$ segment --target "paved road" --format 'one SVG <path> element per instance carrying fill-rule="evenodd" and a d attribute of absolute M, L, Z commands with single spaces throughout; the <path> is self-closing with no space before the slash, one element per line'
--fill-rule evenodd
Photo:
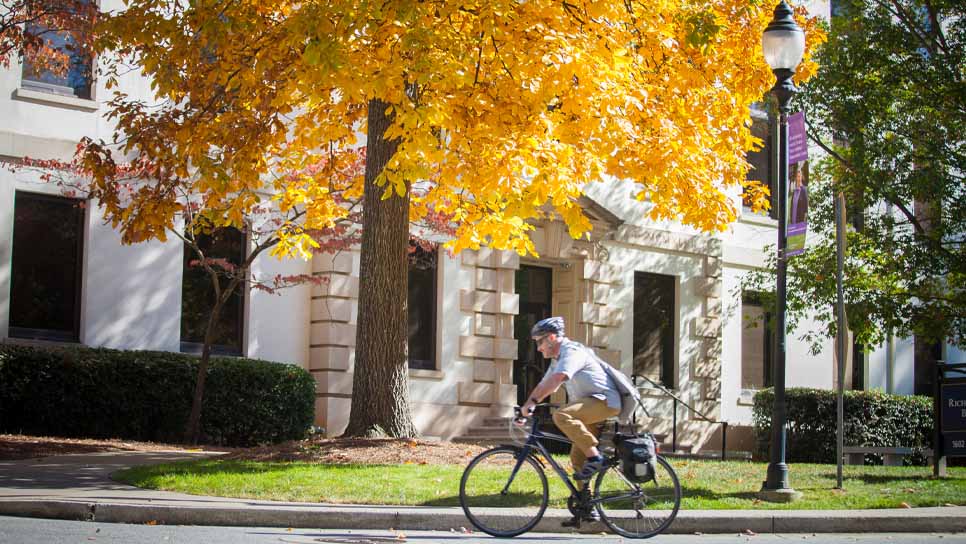
<path fill-rule="evenodd" d="M 210 544 L 388 544 L 411 543 L 494 544 L 502 542 L 568 544 L 620 544 L 628 541 L 611 535 L 574 535 L 531 533 L 509 540 L 496 539 L 485 536 L 436 531 L 336 530 L 229 527 L 167 526 L 97 523 L 0 516 L 0 544 L 44 543 L 49 544 L 88 544 L 92 543 L 157 544 L 199 543 Z M 815 544 L 966 544 L 966 534 L 877 534 L 852 534 L 664 535 L 647 540 L 651 544 Z"/>

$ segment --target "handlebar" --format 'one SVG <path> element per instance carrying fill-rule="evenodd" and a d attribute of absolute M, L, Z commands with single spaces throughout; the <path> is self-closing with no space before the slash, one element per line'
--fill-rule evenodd
<path fill-rule="evenodd" d="M 541 415 L 538 415 L 538 409 L 541 408 L 548 408 L 547 409 L 560 407 L 558 404 L 544 402 L 542 403 L 538 403 L 534 405 L 534 410 L 531 416 L 536 416 L 539 420 Z M 514 422 L 522 426 L 528 418 L 522 415 L 521 406 L 514 406 Z"/>

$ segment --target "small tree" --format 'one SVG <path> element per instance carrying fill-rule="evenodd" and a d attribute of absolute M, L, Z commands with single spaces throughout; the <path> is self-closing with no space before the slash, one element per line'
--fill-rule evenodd
<path fill-rule="evenodd" d="M 190 264 L 204 270 L 213 294 L 213 303 L 207 316 L 191 410 L 184 436 L 185 443 L 197 443 L 200 436 L 202 404 L 208 367 L 216 331 L 224 306 L 235 293 L 252 288 L 274 293 L 283 288 L 307 282 L 321 283 L 322 279 L 312 274 L 256 278 L 251 275 L 252 263 L 266 251 L 278 255 L 297 250 L 304 256 L 317 252 L 337 252 L 358 244 L 358 212 L 340 196 L 360 176 L 364 158 L 364 150 L 346 154 L 338 160 L 326 159 L 306 169 L 283 176 L 284 183 L 305 184 L 310 178 L 313 184 L 323 183 L 328 187 L 332 205 L 342 209 L 340 218 L 321 224 L 312 223 L 311 216 L 304 203 L 259 194 L 257 203 L 244 210 L 230 208 L 197 192 L 197 178 L 152 177 L 160 170 L 145 160 L 117 165 L 106 146 L 82 142 L 75 160 L 70 162 L 26 160 L 18 167 L 38 170 L 45 181 L 57 183 L 68 196 L 87 198 L 105 207 L 105 219 L 121 231 L 124 243 L 136 243 L 152 239 L 166 241 L 169 234 L 181 240 L 193 257 Z M 243 258 L 238 263 L 208 255 L 201 238 L 222 227 L 238 228 L 245 233 L 249 243 Z M 170 220 L 160 229 L 138 230 L 137 226 L 154 219 L 144 217 L 165 206 L 172 206 Z M 310 241 L 309 248 L 282 248 L 283 232 Z M 99 169 L 96 177 L 90 168 Z"/>

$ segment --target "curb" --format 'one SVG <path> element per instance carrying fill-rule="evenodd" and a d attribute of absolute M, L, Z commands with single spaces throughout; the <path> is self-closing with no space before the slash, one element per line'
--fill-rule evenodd
<path fill-rule="evenodd" d="M 1 500 L 0 515 L 114 523 L 213 526 L 249 526 L 338 529 L 385 529 L 459 531 L 472 528 L 460 508 L 441 508 L 353 505 L 323 506 L 311 504 L 286 503 L 275 505 L 262 502 L 233 505 L 195 506 L 72 500 Z M 921 508 L 907 510 L 797 511 L 681 511 L 666 534 L 774 533 L 899 533 L 966 532 L 966 508 Z M 534 531 L 550 533 L 571 533 L 571 529 L 561 527 L 559 523 L 570 516 L 565 510 L 552 510 L 546 514 Z M 597 533 L 607 530 L 601 523 L 587 525 L 581 532 Z"/>

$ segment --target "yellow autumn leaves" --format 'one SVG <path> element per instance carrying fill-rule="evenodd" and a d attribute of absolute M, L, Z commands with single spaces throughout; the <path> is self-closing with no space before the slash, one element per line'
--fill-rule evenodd
<path fill-rule="evenodd" d="M 136 108 L 118 116 L 120 129 L 131 136 L 131 147 L 193 180 L 191 189 L 228 205 L 227 218 L 250 212 L 251 200 L 227 196 L 271 190 L 282 209 L 303 211 L 298 224 L 279 229 L 278 255 L 306 255 L 313 245 L 308 232 L 343 219 L 348 202 L 361 196 L 361 176 L 331 176 L 335 170 L 290 176 L 320 163 L 342 163 L 363 144 L 369 102 L 377 98 L 389 105 L 393 123 L 384 136 L 398 140 L 398 151 L 378 178 L 387 199 L 410 190 L 415 182 L 424 188 L 410 200 L 413 220 L 432 212 L 451 216 L 457 224 L 453 250 L 489 245 L 533 254 L 531 221 L 553 214 L 565 220 L 573 237 L 582 236 L 591 226 L 576 204 L 586 185 L 608 176 L 641 188 L 635 197 L 651 202 L 649 214 L 656 219 L 676 219 L 705 230 L 722 229 L 736 215 L 736 192 L 746 176 L 745 152 L 755 143 L 748 133 L 749 104 L 762 99 L 773 79 L 760 54 L 760 37 L 775 4 L 735 0 L 689 1 L 616 1 L 486 0 L 463 2 L 241 0 L 233 3 L 130 0 L 127 11 L 109 18 L 101 29 L 104 42 L 116 50 L 134 54 L 168 107 L 155 111 Z M 809 48 L 797 79 L 808 77 L 816 69 L 807 56 L 822 38 L 813 21 L 805 21 Z"/>

